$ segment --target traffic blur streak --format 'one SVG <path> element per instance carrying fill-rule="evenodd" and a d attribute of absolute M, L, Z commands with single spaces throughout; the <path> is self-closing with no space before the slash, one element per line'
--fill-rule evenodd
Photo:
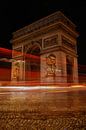
<path fill-rule="evenodd" d="M 3 79 L 4 83 L 3 81 L 3 84 L 8 84 L 4 81 L 7 80 L 10 80 L 11 78 L 11 64 L 7 64 L 7 63 L 15 61 L 16 60 L 11 58 L 12 56 L 13 54 L 13 56 L 22 55 L 24 59 L 21 60 L 25 60 L 28 64 L 29 62 L 29 61 L 33 63 L 33 61 L 36 62 L 34 61 L 39 62 L 41 61 L 39 61 L 40 57 L 41 56 L 37 56 L 30 54 L 26 54 L 22 52 L 13 50 L 11 50 L 4 48 L 0 48 L 0 57 L 1 55 L 0 62 L 0 75 L 1 73 L 0 78 L 1 82 Z M 86 70 L 86 65 L 78 65 L 79 71 L 79 82 L 82 83 L 86 83 L 86 72 L 85 74 Z M 25 71 L 26 78 L 27 77 L 31 77 L 32 80 L 37 77 L 40 78 L 39 75 L 41 73 L 37 72 L 33 72 L 35 71 L 29 72 L 31 71 Z M 49 84 L 53 84 L 51 83 L 40 83 L 40 81 L 38 82 L 33 83 L 33 81 L 27 83 L 26 81 L 24 85 L 26 86 L 30 85 L 34 85 L 37 84 L 35 85 L 47 84 L 45 85 Z M 18 83 L 14 85 L 21 85 L 24 83 L 22 82 L 16 82 Z M 5 65 L 5 67 L 3 67 L 2 61 Z M 42 58 L 42 60 L 46 60 L 46 58 Z M 61 71 L 57 69 L 56 71 L 58 72 Z M 57 63 L 60 64 L 60 61 Z M 68 77 L 63 77 L 66 78 Z M 2 68 L 1 66 L 2 64 Z M 59 78 L 58 76 L 57 78 Z M 76 78 L 75 76 L 74 78 Z M 56 82 L 55 84 L 57 84 Z"/>
<path fill-rule="evenodd" d="M 68 87 L 69 86 L 62 86 L 62 88 L 59 84 L 58 86 L 26 86 L 28 87 L 24 86 L 0 86 L 0 94 L 5 94 L 2 92 L 7 92 L 5 93 L 10 92 L 46 92 L 57 93 L 62 92 L 60 93 L 64 92 L 68 92 L 79 91 L 84 91 L 82 90 L 86 91 L 86 85 L 72 85 Z"/>
<path fill-rule="evenodd" d="M 39 80 L 33 80 L 29 81 L 0 81 L 0 86 L 27 86 L 25 87 L 31 86 L 35 87 L 36 86 L 52 86 L 50 87 L 54 86 L 58 86 L 63 87 L 67 86 L 68 87 L 74 85 L 78 85 L 78 83 L 65 83 L 51 82 L 42 82 Z"/>

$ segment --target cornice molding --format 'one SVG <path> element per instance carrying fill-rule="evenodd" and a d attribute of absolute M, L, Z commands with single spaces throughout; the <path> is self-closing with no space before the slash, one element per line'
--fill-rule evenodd
<path fill-rule="evenodd" d="M 42 37 L 44 36 L 42 35 L 44 35 L 51 32 L 55 32 L 59 30 L 65 30 L 67 34 L 68 31 L 68 34 L 72 35 L 73 37 L 77 37 L 78 36 L 77 32 L 72 30 L 66 26 L 66 25 L 61 22 L 57 22 L 57 23 L 51 25 L 47 27 L 45 27 L 39 30 L 37 30 L 29 34 L 27 32 L 27 34 L 17 38 L 11 40 L 11 43 L 14 44 L 17 42 L 18 43 L 22 43 L 27 41 L 31 41 L 33 38 Z"/>
<path fill-rule="evenodd" d="M 72 56 L 77 57 L 79 56 L 74 52 L 75 51 L 69 50 L 70 49 L 63 47 L 65 46 L 61 47 L 63 46 L 56 46 L 58 47 L 53 47 L 48 50 L 47 49 L 43 49 L 41 52 L 41 55 L 55 51 L 53 52 L 57 51 L 55 52 L 60 51 L 61 51 Z"/>
<path fill-rule="evenodd" d="M 50 25 L 54 23 L 57 23 L 59 21 L 63 23 L 73 30 L 75 31 L 75 26 L 76 28 L 75 24 L 72 23 L 62 12 L 58 11 L 59 12 L 56 12 L 50 15 L 35 22 L 29 25 L 24 27 L 13 33 L 13 39 L 15 39 L 24 35 L 28 33 L 29 34 L 35 31 L 36 30 L 40 30 L 40 29 Z"/>

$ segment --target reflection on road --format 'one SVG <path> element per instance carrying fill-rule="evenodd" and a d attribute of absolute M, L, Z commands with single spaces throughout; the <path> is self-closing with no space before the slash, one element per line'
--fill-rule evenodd
<path fill-rule="evenodd" d="M 46 130 L 85 130 L 86 128 L 86 87 L 84 86 L 71 86 L 67 87 L 53 86 L 34 86 L 36 87 L 30 86 L 26 86 L 28 87 L 22 86 L 1 86 L 0 89 L 0 130 Z"/>
<path fill-rule="evenodd" d="M 80 110 L 85 110 L 86 108 L 86 87 L 84 86 L 78 86 L 64 87 L 56 86 L 58 87 L 50 86 L 37 86 L 33 87 L 29 86 L 28 87 L 20 86 L 1 86 L 0 89 L 0 111 L 5 110 L 14 110 L 19 111 L 26 110 L 30 111 L 34 110 L 35 111 L 39 111 L 44 113 L 51 112 L 63 111 Z"/>

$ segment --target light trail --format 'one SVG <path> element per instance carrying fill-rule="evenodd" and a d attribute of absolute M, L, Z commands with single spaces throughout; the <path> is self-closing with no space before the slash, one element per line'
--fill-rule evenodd
<path fill-rule="evenodd" d="M 75 87 L 45 87 L 47 86 L 43 87 L 45 86 L 39 87 L 41 86 L 34 87 L 28 86 L 30 87 L 26 87 L 22 86 L 24 87 L 19 86 L 21 87 L 18 87 L 14 86 L 16 87 L 10 86 L 12 87 L 5 87 L 7 88 L 3 87 L 0 87 L 0 94 L 5 95 L 5 94 L 9 94 L 13 95 L 17 93 L 15 92 L 18 92 L 18 96 L 19 94 L 20 96 L 22 91 L 22 94 L 27 94 L 28 93 L 29 95 L 29 91 L 31 93 L 36 93 L 34 94 L 39 93 L 48 93 L 52 94 L 61 93 L 68 93 L 73 92 L 84 91 L 82 90 L 86 91 L 86 87 L 77 87 L 79 88 Z"/>
<path fill-rule="evenodd" d="M 30 60 L 31 63 L 35 62 L 33 63 L 37 62 L 35 63 L 39 62 L 40 58 L 40 56 L 33 55 L 31 54 L 27 54 L 19 51 L 11 50 L 4 48 L 0 48 L 0 56 L 1 54 L 2 58 L 0 58 L 0 63 L 3 62 L 7 63 L 10 62 L 10 63 L 18 60 L 14 59 L 15 58 L 9 58 L 13 55 L 11 54 L 18 55 L 22 55 L 23 56 L 23 60 L 20 60 L 20 62 L 25 60 L 28 64 Z M 79 78 L 80 82 L 82 82 L 86 83 L 86 73 L 85 75 L 86 69 L 86 65 L 78 65 L 79 71 L 85 72 L 82 74 L 83 73 L 79 73 Z M 25 73 L 25 75 L 32 78 L 33 80 L 34 78 L 35 77 L 39 77 L 40 79 L 39 74 L 39 72 L 30 71 L 26 70 Z M 7 75 L 10 75 L 6 73 L 8 73 L 8 67 L 7 70 L 3 67 L 4 68 L 0 68 L 0 72 L 2 76 L 2 77 L 6 77 L 6 75 L 8 79 L 8 77 Z M 42 60 L 46 61 L 46 58 L 42 58 Z M 62 79 L 62 77 L 66 79 L 68 77 L 61 76 Z M 61 61 L 58 61 L 58 63 L 59 65 Z M 57 72 L 60 72 L 58 70 L 57 68 Z M 77 77 L 74 77 L 75 80 Z M 6 79 L 6 78 L 4 79 L 5 81 Z M 9 71 L 11 71 L 10 69 Z M 59 78 L 58 76 L 57 78 Z M 1 79 L 2 81 L 2 78 Z M 40 85 L 40 82 L 39 83 Z"/>
<path fill-rule="evenodd" d="M 59 89 L 59 90 L 64 89 L 68 89 L 72 88 L 70 89 L 75 88 L 86 88 L 86 85 L 77 85 L 73 86 L 68 86 L 70 87 L 66 86 L 67 87 L 63 86 L 65 87 L 57 86 L 26 86 L 28 87 L 24 86 L 0 86 L 0 89 L 16 89 L 29 90 L 36 90 L 41 89 L 39 90 L 43 89 L 46 90 L 44 89 L 48 90 L 47 89 L 53 90 L 51 89 Z"/>

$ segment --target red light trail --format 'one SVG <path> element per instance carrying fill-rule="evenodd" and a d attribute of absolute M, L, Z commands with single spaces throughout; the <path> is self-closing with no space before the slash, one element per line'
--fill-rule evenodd
<path fill-rule="evenodd" d="M 10 56 L 15 55 L 13 56 L 17 55 L 21 55 L 25 58 L 22 60 L 25 60 L 28 64 L 29 61 L 33 63 L 34 62 L 40 62 L 40 56 L 38 56 L 30 54 L 26 54 L 18 51 L 6 49 L 4 48 L 0 48 L 0 56 L 1 56 L 0 60 L 0 64 L 5 63 L 12 62 L 15 60 L 10 58 L 12 57 Z M 0 80 L 7 80 L 9 76 L 10 78 L 11 76 L 10 77 L 11 73 L 11 68 L 8 66 L 4 67 L 0 67 L 0 71 L 1 77 L 0 75 Z M 78 65 L 78 70 L 80 71 L 79 76 L 79 80 L 82 82 L 86 83 L 86 69 L 86 65 Z M 26 69 L 25 74 L 26 76 L 30 76 L 34 78 L 31 78 L 34 80 L 36 77 L 36 80 L 39 80 L 40 79 L 40 75 L 39 72 L 33 71 L 32 72 L 27 70 Z M 46 60 L 46 58 L 42 58 L 42 60 Z M 60 61 L 57 63 L 59 64 L 62 62 Z M 85 73 L 82 74 L 82 72 L 85 72 Z M 65 77 L 63 76 L 65 79 L 66 77 L 65 75 Z M 39 79 L 38 78 L 39 76 Z"/>

